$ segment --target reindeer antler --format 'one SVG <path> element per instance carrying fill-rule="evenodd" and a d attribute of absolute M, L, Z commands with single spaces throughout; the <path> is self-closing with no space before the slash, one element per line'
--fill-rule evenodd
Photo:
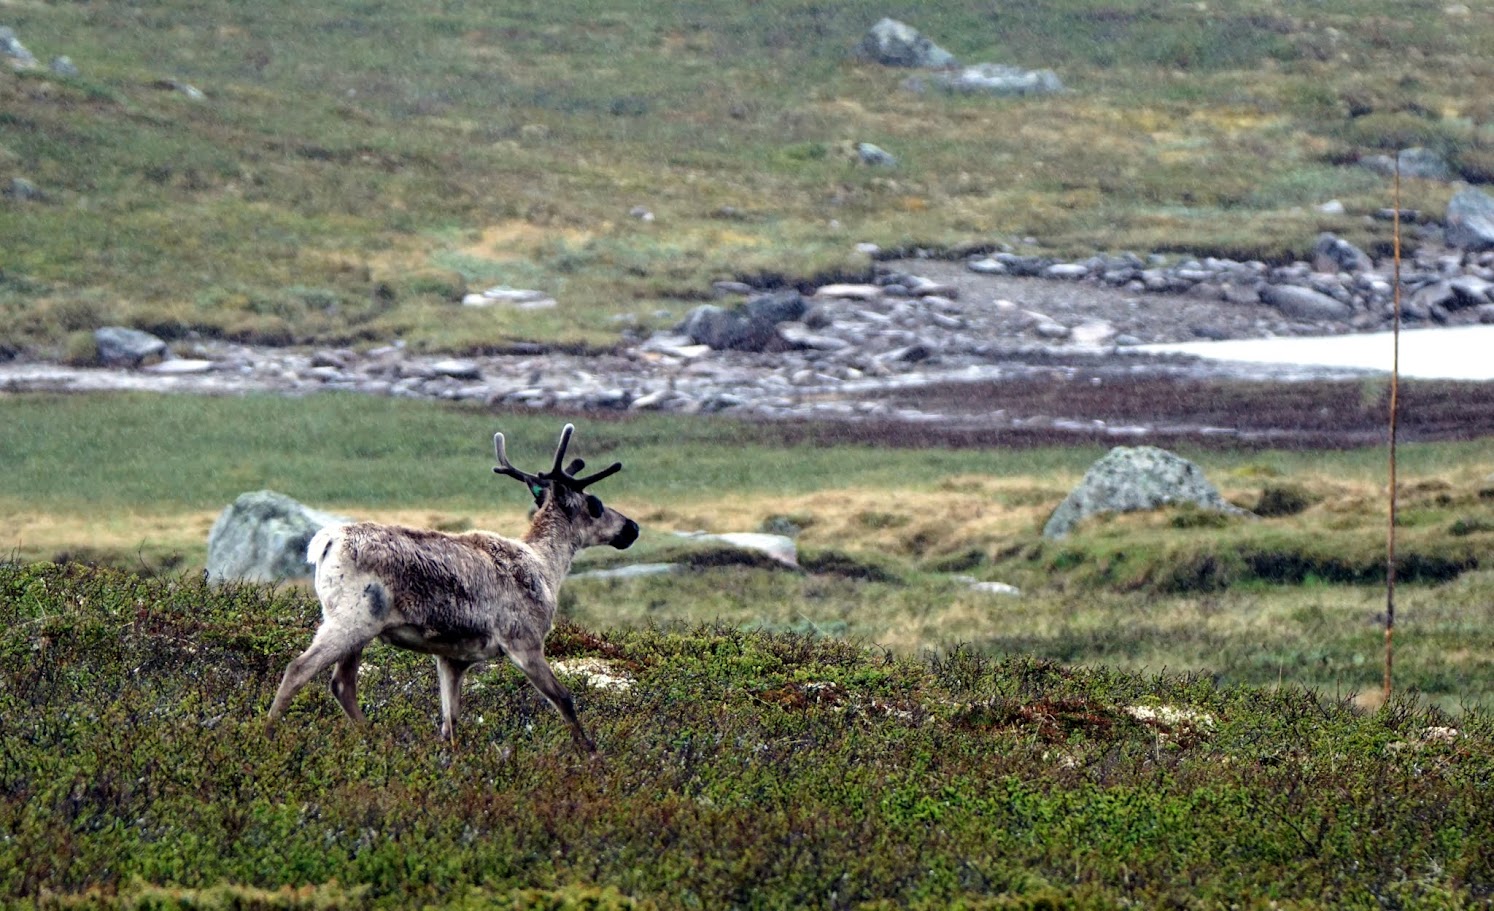
<path fill-rule="evenodd" d="M 500 432 L 494 435 L 495 452 L 499 465 L 494 467 L 493 472 L 520 480 L 533 489 L 547 482 L 558 483 L 570 489 L 578 491 L 621 470 L 623 463 L 617 462 L 606 468 L 584 478 L 575 478 L 575 473 L 581 470 L 585 464 L 583 459 L 574 459 L 569 466 L 563 468 L 565 454 L 574 431 L 574 424 L 567 423 L 562 430 L 551 469 L 539 475 L 534 475 L 515 468 L 506 457 L 504 435 Z"/>
<path fill-rule="evenodd" d="M 506 455 L 505 440 L 503 433 L 499 432 L 494 435 L 495 454 L 499 465 L 494 467 L 494 472 L 522 481 L 531 488 L 540 485 L 542 479 L 538 476 L 519 470 L 510 463 Z"/>

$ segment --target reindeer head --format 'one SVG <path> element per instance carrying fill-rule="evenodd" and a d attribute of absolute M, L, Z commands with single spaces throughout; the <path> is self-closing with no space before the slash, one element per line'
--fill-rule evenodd
<path fill-rule="evenodd" d="M 495 433 L 494 444 L 498 464 L 493 472 L 524 481 L 540 510 L 551 508 L 557 510 L 579 535 L 581 547 L 609 544 L 618 549 L 628 548 L 638 537 L 639 527 L 635 521 L 604 505 L 597 496 L 584 492 L 586 487 L 621 470 L 622 464 L 618 462 L 584 478 L 576 478 L 576 473 L 584 468 L 584 461 L 578 458 L 563 468 L 565 453 L 575 427 L 568 422 L 562 430 L 551 469 L 539 475 L 533 475 L 515 468 L 507 459 L 503 433 Z"/>

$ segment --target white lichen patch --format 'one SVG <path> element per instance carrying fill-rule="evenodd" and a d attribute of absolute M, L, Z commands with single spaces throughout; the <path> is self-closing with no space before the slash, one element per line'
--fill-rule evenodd
<path fill-rule="evenodd" d="M 1172 729 L 1187 728 L 1197 731 L 1210 730 L 1216 725 L 1213 716 L 1205 712 L 1187 708 L 1164 704 L 1162 705 L 1135 705 L 1124 707 L 1123 712 L 1138 722 L 1154 727 Z"/>
<path fill-rule="evenodd" d="M 1398 740 L 1386 744 L 1385 749 L 1391 752 L 1397 752 L 1410 748 L 1418 748 L 1436 744 L 1452 744 L 1464 735 L 1456 728 L 1445 726 L 1431 726 L 1422 730 L 1417 738 L 1410 742 Z"/>
<path fill-rule="evenodd" d="M 626 690 L 636 682 L 634 678 L 608 660 L 599 658 L 577 658 L 553 661 L 550 666 L 557 675 L 575 676 L 582 677 L 589 686 L 600 689 Z"/>
<path fill-rule="evenodd" d="M 1422 741 L 1429 743 L 1453 743 L 1462 735 L 1458 729 L 1446 726 L 1432 726 L 1426 728 L 1421 735 Z"/>

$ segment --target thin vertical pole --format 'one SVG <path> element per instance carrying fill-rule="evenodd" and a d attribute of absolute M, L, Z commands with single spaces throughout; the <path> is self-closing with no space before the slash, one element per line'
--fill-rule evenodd
<path fill-rule="evenodd" d="M 1393 638 L 1395 614 L 1396 550 L 1396 526 L 1398 497 L 1397 462 L 1399 359 L 1399 337 L 1401 322 L 1401 283 L 1400 176 L 1399 153 L 1395 157 L 1394 183 L 1393 246 L 1394 280 L 1393 291 L 1393 347 L 1392 370 L 1389 401 L 1389 501 L 1387 538 L 1386 601 L 1384 636 L 1384 663 L 1383 696 L 1388 701 L 1392 692 Z"/>

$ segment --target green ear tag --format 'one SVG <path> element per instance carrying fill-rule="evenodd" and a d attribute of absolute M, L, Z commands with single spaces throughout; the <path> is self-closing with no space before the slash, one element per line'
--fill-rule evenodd
<path fill-rule="evenodd" d="M 537 499 L 543 496 L 544 488 L 537 484 L 531 484 L 530 488 L 532 495 Z"/>

